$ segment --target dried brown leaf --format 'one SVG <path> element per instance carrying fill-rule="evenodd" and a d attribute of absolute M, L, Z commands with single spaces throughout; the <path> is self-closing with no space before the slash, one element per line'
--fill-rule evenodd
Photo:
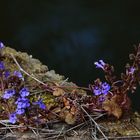
<path fill-rule="evenodd" d="M 70 111 L 72 115 L 73 114 L 74 115 L 75 114 L 77 110 L 76 109 L 74 106 L 72 106 Z"/>
<path fill-rule="evenodd" d="M 65 98 L 63 98 L 64 106 L 68 109 L 70 109 L 70 104 L 69 100 L 68 100 Z"/>
<path fill-rule="evenodd" d="M 103 104 L 103 109 L 108 112 L 109 115 L 111 115 L 111 114 L 118 118 L 119 119 L 122 115 L 122 110 L 119 105 L 114 101 L 116 100 L 106 100 Z"/>
<path fill-rule="evenodd" d="M 54 92 L 53 93 L 54 96 L 60 96 L 64 94 L 66 92 L 64 90 L 60 88 L 56 88 Z"/>

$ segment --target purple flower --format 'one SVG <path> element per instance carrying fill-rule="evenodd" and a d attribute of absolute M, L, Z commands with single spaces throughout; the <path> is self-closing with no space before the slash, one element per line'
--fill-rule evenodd
<path fill-rule="evenodd" d="M 19 93 L 20 93 L 21 97 L 25 97 L 29 95 L 29 89 L 24 87 L 24 88 L 21 89 Z"/>
<path fill-rule="evenodd" d="M 10 98 L 16 93 L 14 89 L 9 89 L 5 91 L 3 97 L 5 99 L 9 99 Z"/>
<path fill-rule="evenodd" d="M 10 72 L 9 71 L 5 71 L 4 76 L 5 74 L 5 78 L 8 78 L 10 76 Z"/>
<path fill-rule="evenodd" d="M 97 69 L 98 68 L 104 69 L 105 64 L 103 60 L 99 60 L 99 62 L 95 62 L 94 65 L 95 63 Z"/>
<path fill-rule="evenodd" d="M 0 41 L 0 49 L 4 48 L 4 44 Z"/>
<path fill-rule="evenodd" d="M 4 64 L 2 64 L 4 63 L 0 61 L 0 70 L 4 70 L 5 68 Z"/>
<path fill-rule="evenodd" d="M 104 96 L 100 96 L 99 98 L 99 102 L 101 102 L 105 101 L 105 97 Z"/>
<path fill-rule="evenodd" d="M 107 94 L 110 89 L 110 85 L 105 82 L 102 84 L 102 92 L 103 94 Z"/>
<path fill-rule="evenodd" d="M 100 85 L 93 87 L 93 93 L 96 95 L 104 94 L 105 96 L 109 91 L 111 87 L 110 86 L 110 85 L 105 82 L 102 84 L 101 82 Z"/>
<path fill-rule="evenodd" d="M 18 77 L 24 81 L 24 78 L 21 72 L 19 71 L 14 71 L 14 75 Z"/>
<path fill-rule="evenodd" d="M 129 70 L 129 74 L 133 74 L 134 73 L 136 69 L 133 67 L 132 66 Z"/>
<path fill-rule="evenodd" d="M 26 108 L 30 106 L 29 99 L 25 98 L 18 98 L 18 100 L 14 103 L 17 104 L 17 108 L 19 108 L 17 109 Z"/>
<path fill-rule="evenodd" d="M 100 88 L 96 86 L 93 90 L 94 94 L 96 95 L 100 95 L 102 93 Z"/>
<path fill-rule="evenodd" d="M 46 109 L 46 105 L 43 103 L 42 99 L 37 100 L 39 101 L 33 103 L 33 104 L 38 105 L 39 105 L 39 108 L 44 109 Z"/>
<path fill-rule="evenodd" d="M 17 108 L 16 110 L 16 114 L 20 115 L 25 113 L 25 110 L 22 108 Z"/>
<path fill-rule="evenodd" d="M 12 113 L 11 115 L 10 113 L 9 119 L 10 123 L 15 124 L 17 120 L 16 113 Z"/>

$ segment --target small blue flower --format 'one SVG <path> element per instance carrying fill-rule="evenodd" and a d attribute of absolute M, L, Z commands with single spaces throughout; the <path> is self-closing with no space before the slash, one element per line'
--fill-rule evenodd
<path fill-rule="evenodd" d="M 103 94 L 107 94 L 108 93 L 110 89 L 110 85 L 105 82 L 102 84 L 102 92 Z"/>
<path fill-rule="evenodd" d="M 10 76 L 10 72 L 9 71 L 5 71 L 4 76 L 5 74 L 5 78 L 8 78 Z"/>
<path fill-rule="evenodd" d="M 16 110 L 16 114 L 20 115 L 25 113 L 25 109 L 21 108 L 17 108 Z"/>
<path fill-rule="evenodd" d="M 16 113 L 12 113 L 11 115 L 10 113 L 9 119 L 10 123 L 15 124 L 17 120 Z"/>
<path fill-rule="evenodd" d="M 18 98 L 18 100 L 14 103 L 17 104 L 17 108 L 19 108 L 17 109 L 26 108 L 30 106 L 29 99 L 25 98 Z"/>
<path fill-rule="evenodd" d="M 37 100 L 39 101 L 33 103 L 33 104 L 38 105 L 39 105 L 39 108 L 44 109 L 46 109 L 46 105 L 43 103 L 42 99 Z"/>
<path fill-rule="evenodd" d="M 24 78 L 21 72 L 19 71 L 14 71 L 14 75 L 18 77 L 24 81 Z"/>
<path fill-rule="evenodd" d="M 93 87 L 93 92 L 96 96 L 102 94 L 106 95 L 106 93 L 107 95 L 111 87 L 110 86 L 110 85 L 105 82 L 103 84 L 101 81 L 100 85 Z"/>
<path fill-rule="evenodd" d="M 94 65 L 95 63 L 97 69 L 98 68 L 104 69 L 105 64 L 103 60 L 99 60 L 99 62 L 95 62 Z"/>
<path fill-rule="evenodd" d="M 3 97 L 5 99 L 9 99 L 10 98 L 16 93 L 14 89 L 9 89 L 5 91 Z"/>
<path fill-rule="evenodd" d="M 0 61 L 0 70 L 4 70 L 5 68 L 4 63 Z"/>
<path fill-rule="evenodd" d="M 4 44 L 0 41 L 0 49 L 4 48 Z"/>
<path fill-rule="evenodd" d="M 21 96 L 21 97 L 25 97 L 29 95 L 29 89 L 24 87 L 24 88 L 21 89 L 19 93 Z"/>
<path fill-rule="evenodd" d="M 102 92 L 100 88 L 96 86 L 93 90 L 93 91 L 96 96 L 102 94 Z"/>
<path fill-rule="evenodd" d="M 136 69 L 133 67 L 132 66 L 129 70 L 129 74 L 134 74 L 134 73 Z"/>
<path fill-rule="evenodd" d="M 105 97 L 101 95 L 99 98 L 99 102 L 101 102 L 105 101 Z"/>

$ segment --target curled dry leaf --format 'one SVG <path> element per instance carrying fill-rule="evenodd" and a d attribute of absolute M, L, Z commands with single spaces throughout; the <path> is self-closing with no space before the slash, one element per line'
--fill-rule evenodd
<path fill-rule="evenodd" d="M 56 88 L 54 92 L 53 93 L 54 96 L 60 96 L 64 94 L 66 92 L 64 90 L 60 88 Z"/>
<path fill-rule="evenodd" d="M 67 124 L 71 124 L 71 125 L 75 123 L 76 122 L 76 118 L 75 117 L 72 113 L 69 112 L 66 114 L 65 121 Z"/>
<path fill-rule="evenodd" d="M 122 115 L 122 110 L 119 105 L 114 101 L 116 100 L 106 100 L 103 104 L 103 109 L 108 112 L 109 115 L 113 115 L 119 119 Z"/>

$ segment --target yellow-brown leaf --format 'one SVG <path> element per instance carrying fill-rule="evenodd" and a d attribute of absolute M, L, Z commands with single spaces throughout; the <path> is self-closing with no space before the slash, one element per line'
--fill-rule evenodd
<path fill-rule="evenodd" d="M 56 88 L 54 92 L 53 93 L 54 96 L 60 96 L 64 94 L 66 92 L 64 90 L 60 88 Z"/>

